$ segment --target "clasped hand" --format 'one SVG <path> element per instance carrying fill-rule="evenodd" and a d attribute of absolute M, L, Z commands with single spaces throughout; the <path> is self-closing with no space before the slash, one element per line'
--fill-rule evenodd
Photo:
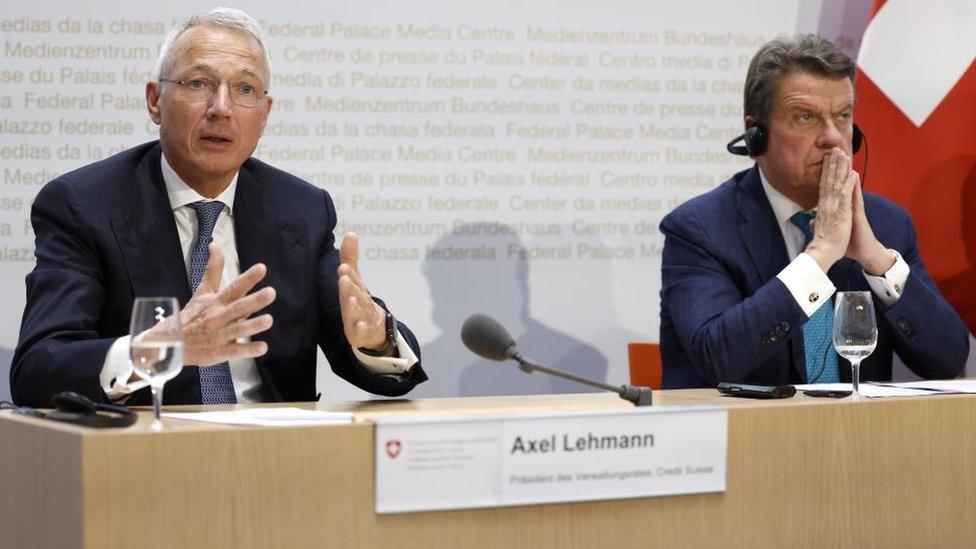
<path fill-rule="evenodd" d="M 821 174 L 817 216 L 812 223 L 813 237 L 805 251 L 814 258 L 825 272 L 842 257 L 848 257 L 858 262 L 867 273 L 877 276 L 883 275 L 894 264 L 895 258 L 876 238 L 865 214 L 864 201 L 859 174 L 852 169 L 852 159 L 841 149 L 835 148 L 825 153 Z"/>

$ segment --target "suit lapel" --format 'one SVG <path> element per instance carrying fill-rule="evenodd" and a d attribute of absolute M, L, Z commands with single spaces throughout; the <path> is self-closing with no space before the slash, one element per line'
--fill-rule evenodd
<path fill-rule="evenodd" d="M 176 296 L 183 306 L 189 300 L 190 294 L 182 250 L 160 167 L 160 149 L 158 146 L 145 156 L 137 167 L 132 184 L 127 186 L 128 196 L 119 202 L 120 206 L 112 219 L 112 226 L 125 262 L 134 296 Z"/>
<path fill-rule="evenodd" d="M 174 218 L 161 173 L 160 160 L 161 150 L 158 145 L 137 165 L 132 183 L 127 185 L 111 219 L 111 225 L 126 267 L 133 296 L 176 296 L 183 307 L 189 301 L 190 291 L 182 250 Z M 164 398 L 167 403 L 200 403 L 198 368 L 185 368 L 178 376 L 167 383 Z"/>
<path fill-rule="evenodd" d="M 259 262 L 267 266 L 267 275 L 252 291 L 271 285 L 277 291 L 276 301 L 266 310 L 275 318 L 275 324 L 269 331 L 256 335 L 251 339 L 266 341 L 270 351 L 255 361 L 269 400 L 281 400 L 269 362 L 273 362 L 277 350 L 291 347 L 305 336 L 301 333 L 307 323 L 299 321 L 299 327 L 291 324 L 289 330 L 285 329 L 290 323 L 283 321 L 292 310 L 305 311 L 303 303 L 308 297 L 304 292 L 309 269 L 305 219 L 288 217 L 288 208 L 277 203 L 271 192 L 275 181 L 259 180 L 251 170 L 249 160 L 240 169 L 234 203 L 234 222 L 236 243 L 241 273 Z M 288 367 L 280 364 L 274 368 Z"/>
<path fill-rule="evenodd" d="M 753 166 L 739 182 L 737 196 L 737 207 L 740 217 L 739 230 L 759 277 L 760 285 L 765 284 L 777 275 L 788 263 L 788 257 L 781 230 L 778 226 L 773 211 L 763 190 L 757 167 Z"/>
<path fill-rule="evenodd" d="M 260 262 L 267 264 L 267 252 L 273 244 L 277 221 L 274 211 L 267 202 L 266 192 L 259 185 L 246 167 L 242 167 L 239 173 L 234 202 L 234 219 L 235 237 L 241 273 L 253 265 Z"/>
<path fill-rule="evenodd" d="M 783 235 L 762 185 L 758 167 L 754 165 L 739 182 L 737 196 L 737 207 L 741 220 L 739 230 L 756 270 L 759 280 L 756 288 L 769 282 L 790 262 Z M 805 379 L 805 361 L 802 331 L 797 331 L 790 339 L 791 366 L 796 379 Z"/>

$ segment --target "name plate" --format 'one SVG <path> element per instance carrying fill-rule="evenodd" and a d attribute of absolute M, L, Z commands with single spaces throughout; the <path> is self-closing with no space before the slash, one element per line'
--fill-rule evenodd
<path fill-rule="evenodd" d="M 727 409 L 713 406 L 673 406 L 657 408 L 416 418 L 376 419 L 375 512 L 388 513 L 627 498 L 725 491 L 726 485 L 727 439 Z"/>

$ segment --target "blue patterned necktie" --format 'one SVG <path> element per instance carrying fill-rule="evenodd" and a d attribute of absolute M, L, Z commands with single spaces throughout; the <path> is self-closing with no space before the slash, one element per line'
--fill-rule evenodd
<path fill-rule="evenodd" d="M 828 302 L 823 304 L 808 320 L 803 326 L 806 372 L 807 383 L 833 383 L 839 381 L 837 355 L 834 351 L 832 344 L 833 308 L 833 298 Z M 811 242 L 813 234 L 810 225 L 811 220 L 815 217 L 815 213 L 799 212 L 790 217 L 790 221 L 802 231 L 805 237 L 804 248 Z"/>
<path fill-rule="evenodd" d="M 196 212 L 198 223 L 197 235 L 191 249 L 189 264 L 189 279 L 192 292 L 195 292 L 201 281 L 209 258 L 209 245 L 212 240 L 212 234 L 217 220 L 224 207 L 223 203 L 219 201 L 198 201 L 188 205 Z M 206 404 L 224 404 L 237 402 L 228 363 L 224 362 L 219 364 L 198 369 L 200 373 L 201 403 Z"/>

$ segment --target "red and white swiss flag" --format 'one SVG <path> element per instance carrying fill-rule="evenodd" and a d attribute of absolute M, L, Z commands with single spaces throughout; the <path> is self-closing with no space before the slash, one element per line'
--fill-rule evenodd
<path fill-rule="evenodd" d="M 870 164 L 866 179 L 866 189 L 890 198 L 909 210 L 918 229 L 918 241 L 926 267 L 948 300 L 964 319 L 972 332 L 976 334 L 976 62 L 976 0 L 889 0 L 876 2 L 859 53 L 857 122 L 868 137 Z"/>

